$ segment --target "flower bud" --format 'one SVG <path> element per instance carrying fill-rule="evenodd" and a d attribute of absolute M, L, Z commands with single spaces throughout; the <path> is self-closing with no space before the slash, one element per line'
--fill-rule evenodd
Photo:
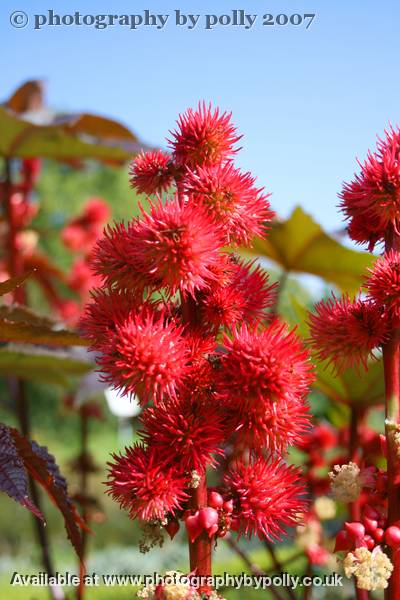
<path fill-rule="evenodd" d="M 231 499 L 232 500 L 225 501 L 223 505 L 223 509 L 229 514 L 233 512 L 233 500 Z"/>
<path fill-rule="evenodd" d="M 359 522 L 345 522 L 345 526 L 346 530 L 350 537 L 351 538 L 355 540 L 358 540 L 363 538 L 365 534 L 365 527 Z"/>
<path fill-rule="evenodd" d="M 218 513 L 214 508 L 210 507 L 206 507 L 200 509 L 198 513 L 198 519 L 201 526 L 208 531 L 215 525 L 218 524 L 218 517 L 219 519 Z"/>
<path fill-rule="evenodd" d="M 386 529 L 384 537 L 385 541 L 387 545 L 393 548 L 398 548 L 400 545 L 400 528 L 396 526 L 391 526 Z"/>
<path fill-rule="evenodd" d="M 335 545 L 334 552 L 348 550 L 350 550 L 352 545 L 350 538 L 347 532 L 348 531 L 341 530 L 337 535 Z"/>
<path fill-rule="evenodd" d="M 369 518 L 364 516 L 363 521 L 363 523 L 367 532 L 372 533 L 378 528 L 378 521 L 374 519 Z"/>
<path fill-rule="evenodd" d="M 189 539 L 192 544 L 199 536 L 203 530 L 203 526 L 199 523 L 199 510 L 193 515 L 191 515 L 186 518 L 185 523 Z"/>
<path fill-rule="evenodd" d="M 384 533 L 384 529 L 380 528 L 377 528 L 372 534 L 375 540 L 378 544 L 381 543 L 384 537 L 385 531 Z"/>
<path fill-rule="evenodd" d="M 215 509 L 222 508 L 222 507 L 224 503 L 223 497 L 217 492 L 213 490 L 209 492 L 208 501 L 209 506 Z"/>

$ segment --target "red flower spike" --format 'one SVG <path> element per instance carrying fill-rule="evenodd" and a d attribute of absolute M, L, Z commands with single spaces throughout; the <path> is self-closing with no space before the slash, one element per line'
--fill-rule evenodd
<path fill-rule="evenodd" d="M 383 256 L 377 259 L 372 269 L 369 269 L 370 275 L 366 282 L 365 286 L 371 299 L 383 308 L 390 317 L 394 318 L 397 324 L 400 320 L 400 253 L 395 251 L 390 251 Z"/>
<path fill-rule="evenodd" d="M 172 513 L 181 508 L 183 503 L 188 497 L 185 487 L 187 482 L 185 478 L 172 469 L 161 468 L 159 462 L 157 454 L 153 449 L 146 448 L 141 445 L 136 445 L 125 450 L 125 454 L 118 455 L 112 454 L 114 462 L 108 464 L 110 468 L 107 485 L 109 489 L 108 493 L 120 504 L 122 508 L 128 511 L 131 518 L 139 518 L 143 520 L 164 519 L 166 514 Z"/>
<path fill-rule="evenodd" d="M 199 104 L 197 110 L 189 109 L 179 117 L 177 131 L 171 132 L 172 138 L 169 143 L 173 151 L 173 157 L 179 165 L 194 167 L 214 164 L 230 158 L 236 151 L 233 146 L 241 139 L 236 133 L 236 128 L 231 124 L 231 113 L 220 113 L 218 108 L 214 110 L 203 102 Z"/>
<path fill-rule="evenodd" d="M 91 349 L 98 350 L 104 346 L 107 346 L 115 333 L 117 326 L 122 324 L 128 317 L 132 313 L 137 313 L 144 305 L 141 298 L 129 291 L 109 290 L 96 288 L 91 292 L 92 302 L 86 304 L 85 311 L 79 322 L 79 326 L 81 330 L 91 343 Z M 145 303 L 149 310 L 156 310 L 156 304 Z"/>
<path fill-rule="evenodd" d="M 143 217 L 137 224 L 127 249 L 128 255 L 133 264 L 138 266 L 139 273 L 157 288 L 166 288 L 167 292 L 172 295 L 179 291 L 192 294 L 197 290 L 208 288 L 217 278 L 212 268 L 218 264 L 220 248 L 222 244 L 221 234 L 205 211 L 189 203 L 181 202 L 176 198 L 168 200 L 164 205 L 159 202 L 152 206 L 149 213 L 143 213 Z"/>
<path fill-rule="evenodd" d="M 182 383 L 188 372 L 187 360 L 188 356 L 188 350 L 182 329 L 174 320 L 167 319 L 164 312 L 153 312 L 145 305 L 138 313 L 132 313 L 120 324 L 116 324 L 114 336 L 109 340 L 109 345 L 103 348 L 103 353 L 97 360 L 106 381 L 128 394 L 136 394 L 143 406 L 151 401 L 160 402 L 165 396 L 175 398 L 177 390 Z"/>
<path fill-rule="evenodd" d="M 341 371 L 349 367 L 356 367 L 362 364 L 366 370 L 369 358 L 374 357 L 373 350 L 377 348 L 385 341 L 388 330 L 388 323 L 382 314 L 382 310 L 377 304 L 359 299 L 353 301 L 346 295 L 339 299 L 334 296 L 325 301 L 321 301 L 314 306 L 315 314 L 310 314 L 310 325 L 311 343 L 320 360 L 326 360 L 334 364 L 336 371 Z"/>
<path fill-rule="evenodd" d="M 237 431 L 238 441 L 242 440 L 251 447 L 258 449 L 266 445 L 281 452 L 290 444 L 295 443 L 306 429 L 308 424 L 307 408 L 304 397 L 313 378 L 312 367 L 308 354 L 299 338 L 284 325 L 276 321 L 268 329 L 260 331 L 250 331 L 244 324 L 239 330 L 234 330 L 232 338 L 226 336 L 224 341 L 227 352 L 222 355 L 217 389 L 220 397 L 226 399 L 234 414 L 233 424 Z"/>
<path fill-rule="evenodd" d="M 239 462 L 235 463 L 224 479 L 226 486 L 233 498 L 234 508 L 234 516 L 237 520 L 239 537 L 243 534 L 249 538 L 254 534 L 272 541 L 281 539 L 285 527 L 294 525 L 298 523 L 300 513 L 306 511 L 306 504 L 303 498 L 304 489 L 300 483 L 300 471 L 292 466 L 287 466 L 278 459 L 266 459 L 262 457 L 256 457 L 246 464 Z"/>
<path fill-rule="evenodd" d="M 392 128 L 386 132 L 384 139 L 378 139 L 377 149 L 375 153 L 368 152 L 367 159 L 361 166 L 361 171 L 351 183 L 345 183 L 340 195 L 341 201 L 341 207 L 350 222 L 349 232 L 355 241 L 368 243 L 371 250 L 377 241 L 383 241 L 388 227 L 392 225 L 396 231 L 400 230 L 398 218 L 400 206 L 400 130 Z"/>
<path fill-rule="evenodd" d="M 141 193 L 150 195 L 167 191 L 173 183 L 173 174 L 171 158 L 168 154 L 160 150 L 142 152 L 135 157 L 130 166 L 131 186 Z"/>
<path fill-rule="evenodd" d="M 108 226 L 103 233 L 103 237 L 98 240 L 91 254 L 91 263 L 95 274 L 102 278 L 106 287 L 113 287 L 123 290 L 131 290 L 136 294 L 142 294 L 146 287 L 154 286 L 154 282 L 146 271 L 142 263 L 132 256 L 132 248 L 137 232 L 137 221 L 131 221 L 126 225 L 122 223 L 116 224 L 114 227 Z"/>
<path fill-rule="evenodd" d="M 252 269 L 254 262 L 237 261 L 239 262 L 231 267 L 231 277 L 226 285 L 214 286 L 200 297 L 200 303 L 202 316 L 205 321 L 216 327 L 232 328 L 235 324 L 241 322 L 254 323 L 268 317 L 266 310 L 274 305 L 276 294 L 276 284 L 268 285 L 268 274 L 259 267 Z"/>
<path fill-rule="evenodd" d="M 190 547 L 191 571 L 198 574 L 209 571 L 208 557 L 214 537 L 222 537 L 232 529 L 242 536 L 280 540 L 308 509 L 299 470 L 275 457 L 303 437 L 309 423 L 307 396 L 313 378 L 310 357 L 299 338 L 282 323 L 267 313 L 275 301 L 275 286 L 269 284 L 267 273 L 251 262 L 244 262 L 225 248 L 226 243 L 249 244 L 253 236 L 262 234 L 272 217 L 267 194 L 257 188 L 253 177 L 236 169 L 231 162 L 239 138 L 229 116 L 203 104 L 181 116 L 171 140 L 171 157 L 160 150 L 137 156 L 131 166 L 131 183 L 139 192 L 157 195 L 147 211 L 128 223 L 107 227 L 92 252 L 93 277 L 102 281 L 81 321 L 81 329 L 89 340 L 105 382 L 127 394 L 137 396 L 143 407 L 141 442 L 112 459 L 108 484 L 108 491 L 132 517 L 161 524 L 172 538 L 183 519 L 191 545 L 201 536 L 202 543 Z M 210 490 L 205 477 L 207 467 L 215 465 L 220 455 L 224 455 L 225 478 Z M 87 272 L 82 266 L 74 272 L 74 286 L 86 294 Z M 327 556 L 317 543 L 308 549 L 308 559 L 322 565 Z M 326 492 L 327 478 L 309 474 L 313 488 Z M 176 194 L 165 201 L 159 196 L 174 184 Z M 310 456 L 317 453 L 317 436 L 310 442 Z M 85 217 L 96 222 L 96 206 Z M 160 585 L 155 592 L 161 599 L 165 592 Z"/>
<path fill-rule="evenodd" d="M 227 244 L 249 245 L 254 237 L 260 237 L 266 234 L 266 224 L 271 221 L 274 215 L 270 208 L 268 194 L 264 194 L 262 189 L 258 189 L 254 186 L 255 178 L 249 173 L 242 173 L 239 169 L 235 169 L 232 162 L 227 162 L 210 166 L 200 167 L 195 171 L 190 172 L 185 178 L 183 183 L 185 191 L 192 202 L 199 206 L 203 206 L 216 223 L 224 230 Z"/>
<path fill-rule="evenodd" d="M 182 471 L 190 471 L 195 470 L 202 473 L 208 464 L 215 466 L 217 462 L 213 454 L 222 454 L 221 448 L 225 433 L 222 414 L 218 407 L 215 403 L 192 400 L 185 396 L 173 404 L 169 403 L 161 405 L 155 409 L 150 407 L 144 411 L 141 419 L 144 426 L 143 437 L 148 443 L 159 449 L 160 457 L 164 457 L 167 462 L 177 464 Z"/>

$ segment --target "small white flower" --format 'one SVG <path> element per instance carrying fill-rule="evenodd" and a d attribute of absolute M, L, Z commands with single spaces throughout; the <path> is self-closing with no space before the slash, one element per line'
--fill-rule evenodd
<path fill-rule="evenodd" d="M 371 553 L 367 548 L 363 547 L 358 548 L 352 552 L 348 553 L 344 560 L 343 564 L 346 577 L 350 578 L 353 574 L 356 578 L 358 588 L 370 591 L 383 589 L 387 588 L 389 579 L 393 570 L 393 565 L 387 555 L 377 545 Z"/>

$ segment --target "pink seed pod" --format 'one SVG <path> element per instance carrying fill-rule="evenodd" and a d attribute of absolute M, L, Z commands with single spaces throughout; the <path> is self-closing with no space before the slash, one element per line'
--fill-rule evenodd
<path fill-rule="evenodd" d="M 193 515 L 191 515 L 186 518 L 185 523 L 189 539 L 192 544 L 195 541 L 203 531 L 203 527 L 199 521 L 199 510 Z"/>
<path fill-rule="evenodd" d="M 363 523 L 367 532 L 372 533 L 378 528 L 378 521 L 374 519 L 371 519 L 367 517 L 364 517 L 363 519 Z"/>
<path fill-rule="evenodd" d="M 209 492 L 208 501 L 209 506 L 215 509 L 217 509 L 222 508 L 222 507 L 224 503 L 223 497 L 217 492 L 213 490 Z"/>
<path fill-rule="evenodd" d="M 345 522 L 345 526 L 346 530 L 351 538 L 355 540 L 359 539 L 358 540 L 363 538 L 365 534 L 365 527 L 359 522 Z"/>
<path fill-rule="evenodd" d="M 211 507 L 201 508 L 198 512 L 198 519 L 199 523 L 202 527 L 208 531 L 214 526 L 218 524 L 218 518 L 219 518 L 217 510 Z"/>
<path fill-rule="evenodd" d="M 400 545 L 400 528 L 396 526 L 391 526 L 386 529 L 384 538 L 387 545 L 393 548 L 398 548 Z"/>

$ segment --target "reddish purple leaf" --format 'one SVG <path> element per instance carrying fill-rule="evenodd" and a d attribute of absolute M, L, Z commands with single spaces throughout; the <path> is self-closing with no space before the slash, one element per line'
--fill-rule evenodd
<path fill-rule="evenodd" d="M 22 460 L 26 469 L 31 476 L 43 486 L 54 503 L 61 512 L 64 518 L 65 527 L 69 538 L 79 557 L 82 558 L 82 539 L 80 529 L 85 526 L 68 494 L 66 479 L 61 474 L 53 456 L 48 451 L 46 447 L 39 446 L 37 443 L 28 439 L 22 435 L 15 429 L 10 430 L 20 457 Z"/>
<path fill-rule="evenodd" d="M 29 496 L 28 485 L 28 479 L 24 464 L 18 453 L 10 428 L 3 424 L 0 424 L 0 490 L 8 494 L 11 498 L 27 508 L 40 519 L 44 520 L 43 516 L 36 506 L 34 505 Z"/>

